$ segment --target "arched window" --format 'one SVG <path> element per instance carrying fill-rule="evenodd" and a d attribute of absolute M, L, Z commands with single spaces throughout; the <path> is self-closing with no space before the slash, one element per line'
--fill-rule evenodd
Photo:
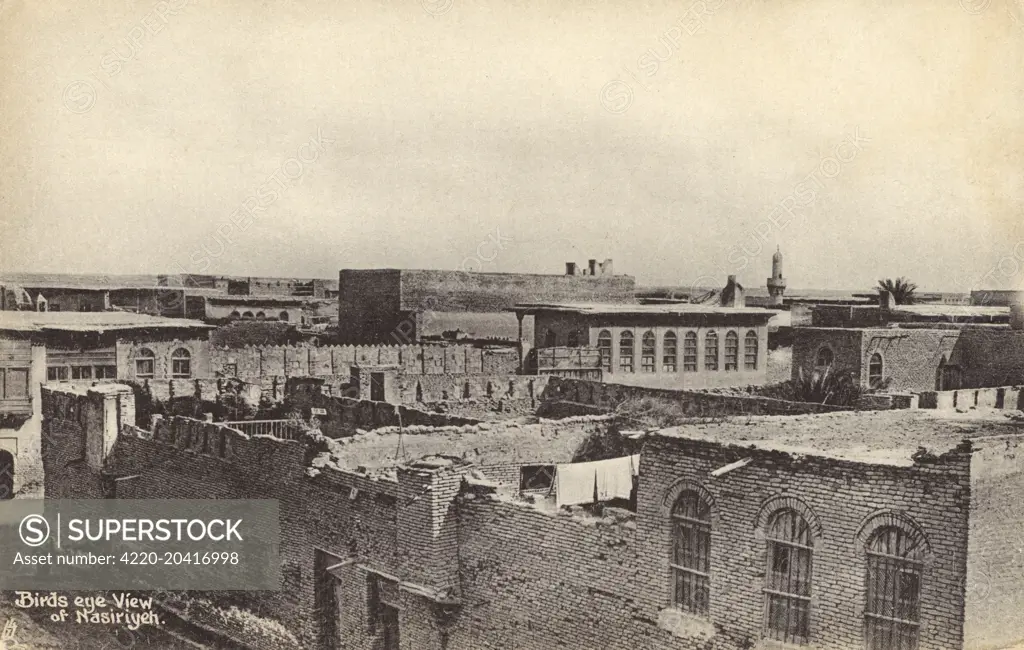
<path fill-rule="evenodd" d="M 823 371 L 832 365 L 834 361 L 834 352 L 828 347 L 822 347 L 818 352 L 815 362 L 815 369 Z"/>
<path fill-rule="evenodd" d="M 867 566 L 865 617 L 866 646 L 868 650 L 916 650 L 918 644 L 920 612 L 920 592 L 923 567 L 923 547 L 920 536 L 912 534 L 898 526 L 886 526 L 877 530 L 866 544 Z"/>
<path fill-rule="evenodd" d="M 260 311 L 256 313 L 256 319 L 261 320 L 266 318 L 265 312 L 261 311 Z"/>
<path fill-rule="evenodd" d="M 756 370 L 758 361 L 758 336 L 756 332 L 752 330 L 745 335 L 744 348 L 744 366 L 745 370 Z"/>
<path fill-rule="evenodd" d="M 670 561 L 672 581 L 672 603 L 674 607 L 698 615 L 708 615 L 711 526 L 711 507 L 696 491 L 687 490 L 681 493 L 673 506 L 671 514 L 672 526 L 672 556 Z"/>
<path fill-rule="evenodd" d="M 289 321 L 289 315 L 287 311 L 281 311 L 279 315 L 279 320 L 285 322 Z"/>
<path fill-rule="evenodd" d="M 573 330 L 567 333 L 567 347 L 579 347 L 579 331 Z"/>
<path fill-rule="evenodd" d="M 630 373 L 634 372 L 634 334 L 630 331 L 623 331 L 620 336 L 619 352 L 620 358 L 620 370 L 624 372 Z"/>
<path fill-rule="evenodd" d="M 809 639 L 809 628 L 813 546 L 814 542 L 810 526 L 801 514 L 790 508 L 784 508 L 774 512 L 766 525 L 767 557 L 765 597 L 766 634 L 770 639 L 800 645 L 807 644 Z"/>
<path fill-rule="evenodd" d="M 727 371 L 733 371 L 738 370 L 738 364 L 739 344 L 738 335 L 733 331 L 729 331 L 726 335 L 725 340 L 724 369 Z"/>
<path fill-rule="evenodd" d="M 147 348 L 141 348 L 136 352 L 135 369 L 136 378 L 143 379 L 150 379 L 155 377 L 155 353 L 151 350 Z"/>
<path fill-rule="evenodd" d="M 254 318 L 254 315 L 252 311 L 247 311 L 242 314 L 243 319 L 250 319 Z"/>
<path fill-rule="evenodd" d="M 643 373 L 654 373 L 656 370 L 656 335 L 651 331 L 647 331 L 642 336 L 641 359 L 641 368 Z"/>
<path fill-rule="evenodd" d="M 612 334 L 607 330 L 603 330 L 599 333 L 597 346 L 599 351 L 601 367 L 606 371 L 610 372 L 612 368 Z"/>
<path fill-rule="evenodd" d="M 684 338 L 683 349 L 683 368 L 684 372 L 696 372 L 698 368 L 698 341 L 696 332 L 687 332 Z"/>
<path fill-rule="evenodd" d="M 869 388 L 881 388 L 883 380 L 883 360 L 881 354 L 876 352 L 870 357 L 869 366 Z"/>
<path fill-rule="evenodd" d="M 543 347 L 548 348 L 556 346 L 557 339 L 556 334 L 553 330 L 548 329 L 545 334 Z"/>
<path fill-rule="evenodd" d="M 191 367 L 191 353 L 186 349 L 182 348 L 178 348 L 171 354 L 171 377 L 175 379 L 190 378 L 192 374 Z"/>
<path fill-rule="evenodd" d="M 718 338 L 717 333 L 713 331 L 709 331 L 706 335 L 705 340 L 705 351 L 704 360 L 705 370 L 712 371 L 717 371 L 719 367 L 718 352 Z"/>
<path fill-rule="evenodd" d="M 677 372 L 678 344 L 677 336 L 672 330 L 665 333 L 663 341 L 663 372 Z"/>
<path fill-rule="evenodd" d="M 236 319 L 240 318 L 241 314 L 237 310 L 233 310 L 229 316 L 230 319 Z"/>

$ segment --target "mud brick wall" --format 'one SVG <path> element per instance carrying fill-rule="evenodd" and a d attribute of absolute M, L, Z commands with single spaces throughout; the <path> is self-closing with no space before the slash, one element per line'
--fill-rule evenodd
<path fill-rule="evenodd" d="M 512 503 L 481 495 L 465 494 L 458 500 L 460 565 L 464 601 L 469 604 L 460 614 L 450 636 L 450 650 L 470 650 L 481 647 L 547 650 L 554 648 L 582 648 L 694 649 L 701 647 L 697 639 L 686 642 L 657 627 L 657 612 L 644 600 L 645 578 L 652 560 L 638 556 L 636 539 L 639 532 L 634 521 L 584 520 L 566 513 L 545 513 L 521 503 Z"/>
<path fill-rule="evenodd" d="M 466 344 L 438 345 L 416 344 L 410 345 L 320 346 L 251 346 L 243 348 L 213 348 L 210 352 L 210 374 L 197 376 L 234 376 L 247 380 L 272 377 L 311 376 L 349 376 L 353 365 L 376 366 L 398 366 L 407 375 L 503 375 L 516 374 L 518 369 L 518 355 L 513 348 L 488 349 Z"/>
<path fill-rule="evenodd" d="M 138 380 L 136 360 L 144 348 L 154 353 L 154 379 L 170 379 L 172 375 L 172 367 L 171 356 L 179 347 L 188 350 L 191 356 L 191 376 L 195 378 L 204 378 L 213 377 L 212 352 L 208 341 L 204 339 L 191 339 L 157 340 L 149 338 L 145 340 L 134 341 L 125 339 L 118 339 L 115 346 L 117 363 L 117 377 L 123 379 Z"/>
<path fill-rule="evenodd" d="M 964 358 L 968 360 L 964 373 L 965 386 L 978 387 L 988 387 L 1015 384 L 1024 384 L 1024 331 L 999 328 L 968 328 L 963 331 L 960 342 Z"/>
<path fill-rule="evenodd" d="M 936 389 L 940 365 L 944 362 L 960 367 L 962 387 L 991 387 L 1024 383 L 1024 333 L 1004 327 L 967 326 L 963 328 L 937 329 L 895 328 L 879 329 L 838 329 L 798 328 L 794 330 L 793 359 L 792 366 L 794 380 L 801 368 L 805 375 L 813 372 L 816 358 L 820 349 L 827 346 L 835 355 L 835 367 L 854 372 L 865 386 L 869 383 L 869 363 L 873 353 L 881 354 L 883 362 L 883 378 L 890 379 L 889 389 L 896 390 L 931 391 Z"/>
<path fill-rule="evenodd" d="M 570 462 L 587 439 L 593 435 L 607 431 L 613 421 L 606 416 L 582 416 L 561 420 L 544 420 L 535 424 L 520 424 L 514 421 L 500 422 L 485 422 L 473 425 L 434 428 L 417 426 L 407 427 L 403 430 L 402 443 L 403 458 L 413 459 L 431 454 L 442 453 L 447 456 L 460 458 L 481 467 L 497 465 L 540 465 Z M 368 466 L 393 464 L 397 451 L 397 427 L 377 429 L 377 430 L 338 440 L 342 450 L 348 445 L 358 445 L 360 462 Z"/>
<path fill-rule="evenodd" d="M 471 399 L 497 401 L 504 399 L 538 399 L 547 384 L 548 376 L 523 376 L 505 373 L 489 373 L 474 375 L 430 375 L 400 374 L 396 377 L 397 395 L 401 402 L 405 404 L 442 402 L 450 400 L 458 401 Z"/>
<path fill-rule="evenodd" d="M 1024 450 L 1018 438 L 1002 437 L 975 442 L 977 449 L 971 458 L 971 506 L 968 565 L 966 582 L 965 647 L 972 648 L 1009 647 L 1024 637 L 1024 620 L 1020 615 L 1020 605 L 1024 600 L 1024 501 L 1019 496 L 1024 493 L 1024 475 L 1018 459 Z"/>
<path fill-rule="evenodd" d="M 378 457 L 391 466 L 386 454 L 395 452 L 389 434 L 364 434 L 350 460 L 346 446 L 324 442 L 330 451 L 312 455 L 306 443 L 249 437 L 226 426 L 179 417 L 158 420 L 151 432 L 128 424 L 133 418 L 127 403 L 120 414 L 120 432 L 102 468 L 112 478 L 117 498 L 278 498 L 281 516 L 282 590 L 243 596 L 242 606 L 284 626 L 297 640 L 283 647 L 280 636 L 262 635 L 256 630 L 231 631 L 254 650 L 285 650 L 316 647 L 323 616 L 335 616 L 351 647 L 372 650 L 379 641 L 367 626 L 367 571 L 378 572 L 415 583 L 412 592 L 402 587 L 401 636 L 419 650 L 440 650 L 443 626 L 430 599 L 460 590 L 455 498 L 471 465 L 456 461 L 449 467 L 368 473 L 342 466 Z M 409 459 L 440 452 L 493 465 L 500 461 L 529 464 L 567 461 L 589 433 L 607 426 L 607 418 L 592 417 L 496 430 L 486 423 L 473 427 L 426 429 L 408 436 L 407 451 Z M 101 497 L 109 481 L 80 462 L 65 467 L 67 460 L 79 459 L 90 433 L 109 424 L 99 417 L 78 415 L 89 407 L 89 395 L 47 393 L 47 413 L 71 414 L 44 420 L 54 436 L 45 461 L 51 466 L 49 491 L 68 497 Z M 316 594 L 323 577 L 316 570 L 318 553 L 347 564 L 336 571 L 342 608 L 320 613 Z M 375 453 L 371 442 L 379 441 L 382 454 Z M 131 402 L 134 396 L 125 390 L 124 401 Z"/>
<path fill-rule="evenodd" d="M 964 604 L 962 588 L 967 567 L 967 537 L 970 506 L 970 455 L 968 451 L 951 452 L 935 462 L 900 466 L 871 465 L 656 436 L 645 445 L 641 459 L 637 525 L 639 555 L 648 560 L 635 591 L 657 608 L 668 605 L 670 597 L 669 548 L 671 507 L 681 490 L 694 489 L 705 496 L 712 508 L 710 620 L 734 637 L 756 640 L 762 632 L 767 546 L 763 536 L 766 520 L 777 508 L 794 508 L 806 517 L 814 534 L 811 633 L 812 648 L 863 649 L 866 560 L 865 545 L 873 530 L 895 521 L 922 533 L 928 546 L 921 585 L 920 649 L 937 650 L 961 647 Z M 744 458 L 753 458 L 748 465 L 715 478 L 709 472 Z"/>
<path fill-rule="evenodd" d="M 694 415 L 741 415 L 746 414 L 771 415 L 819 413 L 849 410 L 848 408 L 814 403 L 796 402 L 753 396 L 730 395 L 695 391 L 684 391 L 609 384 L 587 380 L 551 377 L 540 398 L 545 402 L 565 401 L 610 409 L 625 401 L 648 397 L 669 400 L 679 404 Z"/>
<path fill-rule="evenodd" d="M 289 405 L 306 413 L 306 409 L 319 408 L 326 410 L 326 415 L 316 415 L 320 430 L 331 439 L 354 435 L 357 430 L 372 430 L 384 427 L 411 426 L 424 426 L 433 427 L 460 426 L 476 424 L 479 420 L 420 410 L 402 405 L 341 397 L 333 397 L 304 393 L 296 393 L 289 400 Z"/>

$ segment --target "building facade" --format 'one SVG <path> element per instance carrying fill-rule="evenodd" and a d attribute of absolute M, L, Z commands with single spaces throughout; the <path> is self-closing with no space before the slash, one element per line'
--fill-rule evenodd
<path fill-rule="evenodd" d="M 767 383 L 767 325 L 774 312 L 758 308 L 724 307 L 685 304 L 623 305 L 574 303 L 525 303 L 514 307 L 519 322 L 532 315 L 534 321 L 534 337 L 523 346 L 533 350 L 524 354 L 524 372 L 537 371 L 536 361 L 530 368 L 531 359 L 543 361 L 551 348 L 587 348 L 594 351 L 605 382 L 668 388 L 704 388 L 757 385 Z"/>
<path fill-rule="evenodd" d="M 78 382 L 84 384 L 121 379 L 144 381 L 152 379 L 190 379 L 210 376 L 208 336 L 209 326 L 193 321 L 153 317 L 118 312 L 52 313 L 0 311 L 0 453 L 0 494 L 10 496 L 28 483 L 42 481 L 40 458 L 40 386 L 47 382 Z"/>
<path fill-rule="evenodd" d="M 408 343 L 458 332 L 465 336 L 478 339 L 497 338 L 515 341 L 518 335 L 518 325 L 509 310 L 518 303 L 533 300 L 589 300 L 625 304 L 634 303 L 635 280 L 632 276 L 612 275 L 612 261 L 607 259 L 600 268 L 595 263 L 583 274 L 573 265 L 567 265 L 566 275 L 558 275 L 391 269 L 355 270 L 347 269 L 340 272 L 339 322 L 342 341 L 346 343 Z"/>

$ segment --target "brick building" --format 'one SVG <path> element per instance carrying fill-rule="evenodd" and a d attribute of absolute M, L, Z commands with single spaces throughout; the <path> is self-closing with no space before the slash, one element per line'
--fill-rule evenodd
<path fill-rule="evenodd" d="M 635 278 L 629 276 L 612 274 L 611 260 L 607 260 L 601 267 L 593 260 L 587 272 L 581 273 L 573 263 L 568 264 L 565 275 L 393 269 L 354 270 L 346 269 L 340 272 L 339 322 L 341 339 L 347 343 L 406 343 L 443 336 L 445 332 L 460 331 L 471 339 L 502 338 L 513 341 L 517 339 L 519 328 L 509 309 L 519 303 L 532 300 L 589 300 L 614 303 L 634 303 Z"/>
<path fill-rule="evenodd" d="M 672 304 L 626 305 L 577 303 L 524 303 L 513 308 L 520 323 L 531 315 L 534 320 L 534 339 L 526 345 L 533 349 L 523 355 L 524 371 L 579 376 L 563 362 L 565 349 L 585 349 L 592 353 L 580 356 L 580 370 L 595 365 L 603 370 L 605 382 L 668 388 L 700 388 L 759 385 L 767 382 L 767 344 L 768 322 L 775 313 L 766 309 L 676 303 Z"/>
<path fill-rule="evenodd" d="M 205 299 L 205 320 L 220 322 L 235 320 L 271 320 L 299 324 L 304 323 L 304 299 L 296 297 L 274 296 L 224 295 L 226 296 L 210 296 Z"/>
<path fill-rule="evenodd" d="M 888 293 L 883 292 L 877 306 L 817 306 L 812 313 L 812 326 L 793 329 L 793 379 L 828 367 L 852 373 L 864 387 L 916 391 L 938 391 L 999 386 L 1024 383 L 1024 305 L 1019 300 L 1024 294 L 1012 294 L 1019 299 L 1006 306 L 979 305 L 894 305 Z"/>
<path fill-rule="evenodd" d="M 384 429 L 337 442 L 313 437 L 304 442 L 249 437 L 224 426 L 181 418 L 158 422 L 152 432 L 129 425 L 133 397 L 128 389 L 43 389 L 48 496 L 66 498 L 111 495 L 121 498 L 273 498 L 281 503 L 282 590 L 235 595 L 225 606 L 241 606 L 267 622 L 231 632 L 250 647 L 262 650 L 319 648 L 431 650 L 636 648 L 658 650 L 794 647 L 846 650 L 998 648 L 1024 638 L 1017 607 L 1024 589 L 1024 567 L 1016 542 L 1024 533 L 1020 424 L 992 415 L 945 415 L 919 410 L 748 418 L 683 426 L 647 434 L 641 451 L 635 510 L 604 507 L 554 508 L 542 469 L 576 461 L 592 435 L 608 435 L 610 419 L 587 417 L 527 425 L 504 423 L 407 431 Z M 85 449 L 104 450 L 89 463 L 66 463 Z M 211 624 L 198 601 L 188 611 L 198 623 Z"/>
<path fill-rule="evenodd" d="M 795 328 L 792 365 L 794 379 L 802 372 L 806 375 L 827 367 L 852 372 L 864 387 L 886 387 L 891 390 L 928 391 L 1024 384 L 1024 331 L 1005 326 L 921 327 L 904 326 L 880 328 Z"/>
<path fill-rule="evenodd" d="M 19 490 L 26 482 L 40 480 L 40 385 L 48 381 L 75 381 L 86 382 L 124 378 L 142 379 L 189 378 L 207 375 L 209 362 L 207 339 L 209 327 L 198 322 L 117 312 L 44 313 L 24 311 L 0 311 L 0 481 L 0 495 Z"/>

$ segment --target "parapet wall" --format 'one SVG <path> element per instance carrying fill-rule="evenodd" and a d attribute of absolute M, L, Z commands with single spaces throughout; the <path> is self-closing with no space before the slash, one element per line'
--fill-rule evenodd
<path fill-rule="evenodd" d="M 987 408 L 1015 410 L 1024 410 L 1024 387 L 1018 386 L 1003 386 L 987 388 L 973 388 L 945 391 L 927 391 L 919 394 L 920 408 L 954 409 Z"/>

